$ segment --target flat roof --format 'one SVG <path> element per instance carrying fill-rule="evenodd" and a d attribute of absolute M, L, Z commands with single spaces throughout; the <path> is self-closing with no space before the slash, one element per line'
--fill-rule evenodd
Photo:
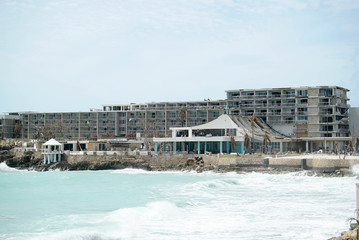
<path fill-rule="evenodd" d="M 178 104 L 195 103 L 200 103 L 217 102 L 226 102 L 226 99 L 222 99 L 220 100 L 208 100 L 190 101 L 184 101 L 166 102 L 157 102 L 139 103 L 121 104 L 102 104 L 103 107 L 112 106 L 139 106 L 143 105 L 145 106 L 153 104 Z"/>
<path fill-rule="evenodd" d="M 295 89 L 293 90 L 302 89 L 319 88 L 338 88 L 346 91 L 350 91 L 351 90 L 338 86 L 302 86 L 298 87 L 290 87 L 272 88 L 268 88 L 250 89 L 239 89 L 227 90 L 224 92 L 230 92 L 247 91 L 265 91 L 274 90 L 278 90 Z"/>

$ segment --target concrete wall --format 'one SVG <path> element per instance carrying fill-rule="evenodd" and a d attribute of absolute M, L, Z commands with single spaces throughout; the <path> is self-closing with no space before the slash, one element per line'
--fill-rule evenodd
<path fill-rule="evenodd" d="M 305 156 L 296 158 L 268 158 L 267 161 L 264 157 L 262 158 L 247 158 L 240 156 L 237 158 L 234 157 L 230 158 L 214 156 L 204 156 L 204 162 L 207 166 L 211 165 L 217 167 L 229 167 L 234 169 L 243 170 L 247 170 L 251 168 L 254 171 L 269 167 L 269 168 L 284 169 L 290 169 L 299 170 L 303 169 L 308 170 L 313 170 L 334 172 L 336 170 L 343 169 L 349 169 L 353 166 L 359 164 L 359 157 L 355 159 L 339 159 L 339 157 L 336 159 L 323 159 L 319 157 L 317 158 L 306 159 Z"/>

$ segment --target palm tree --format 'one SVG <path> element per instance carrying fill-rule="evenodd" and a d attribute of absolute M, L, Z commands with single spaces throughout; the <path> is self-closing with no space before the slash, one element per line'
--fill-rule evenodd
<path fill-rule="evenodd" d="M 264 148 L 263 149 L 264 153 L 267 152 L 268 143 L 271 143 L 271 141 L 268 134 L 267 133 L 266 131 L 263 137 L 263 144 Z"/>
<path fill-rule="evenodd" d="M 251 118 L 250 117 L 251 125 L 252 136 L 251 147 L 251 152 L 253 152 L 254 146 L 254 126 L 256 118 L 254 111 Z"/>
<path fill-rule="evenodd" d="M 250 138 L 248 134 L 246 133 L 245 132 L 244 141 L 244 149 L 243 154 L 246 154 L 244 153 L 248 150 L 250 143 Z"/>
<path fill-rule="evenodd" d="M 231 144 L 232 153 L 234 149 L 235 151 L 235 146 L 236 142 L 234 137 L 233 134 L 232 135 L 229 131 L 228 134 L 230 136 Z"/>
<path fill-rule="evenodd" d="M 347 152 L 351 153 L 354 152 L 354 149 L 352 141 L 350 141 L 347 147 Z"/>

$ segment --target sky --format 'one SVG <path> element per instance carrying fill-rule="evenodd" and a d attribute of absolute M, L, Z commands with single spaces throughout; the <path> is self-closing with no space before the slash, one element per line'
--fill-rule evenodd
<path fill-rule="evenodd" d="M 350 89 L 349 96 L 351 106 L 359 108 L 359 0 L 353 0 L 184 0 L 40 0 L 0 0 L 0 112 L 31 111 L 43 112 L 70 111 L 87 111 L 92 108 L 99 109 L 105 104 L 121 104 L 169 101 L 199 101 L 205 99 L 217 100 L 226 98 L 225 90 L 240 89 L 335 85 Z"/>

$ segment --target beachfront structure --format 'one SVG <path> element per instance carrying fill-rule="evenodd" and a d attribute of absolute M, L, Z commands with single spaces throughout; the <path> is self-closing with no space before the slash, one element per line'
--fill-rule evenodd
<path fill-rule="evenodd" d="M 184 152 L 182 151 L 198 154 L 203 154 L 207 152 L 216 153 L 241 153 L 253 151 L 260 152 L 274 151 L 279 152 L 283 152 L 283 142 L 288 141 L 286 137 L 279 133 L 273 130 L 259 118 L 246 117 L 223 114 L 216 119 L 201 125 L 190 127 L 178 127 L 170 128 L 172 135 L 171 137 L 157 138 L 153 138 L 155 145 L 155 152 L 161 151 Z M 263 145 L 264 139 L 267 141 L 268 146 Z"/>
<path fill-rule="evenodd" d="M 69 139 L 90 139 L 123 137 L 134 138 L 171 137 L 172 132 L 169 128 L 180 127 L 192 127 L 209 122 L 224 114 L 243 116 L 250 116 L 254 115 L 262 120 L 275 130 L 293 139 L 320 139 L 309 144 L 311 150 L 324 148 L 323 139 L 348 138 L 350 134 L 348 119 L 348 112 L 349 108 L 347 94 L 349 90 L 338 86 L 321 86 L 317 87 L 279 88 L 228 90 L 226 100 L 210 100 L 182 102 L 158 102 L 142 104 L 113 104 L 103 105 L 103 109 L 86 112 L 31 113 L 21 113 L 23 124 L 23 137 L 30 139 L 55 137 Z"/>
<path fill-rule="evenodd" d="M 9 113 L 7 114 L 0 115 L 0 139 L 9 138 L 16 138 L 21 137 L 21 120 L 19 114 Z"/>
<path fill-rule="evenodd" d="M 50 140 L 43 144 L 42 146 L 42 150 L 41 152 L 44 157 L 44 164 L 48 164 L 52 163 L 59 162 L 63 159 L 61 159 L 63 153 L 64 153 L 63 149 L 63 145 L 54 139 L 50 139 Z"/>

